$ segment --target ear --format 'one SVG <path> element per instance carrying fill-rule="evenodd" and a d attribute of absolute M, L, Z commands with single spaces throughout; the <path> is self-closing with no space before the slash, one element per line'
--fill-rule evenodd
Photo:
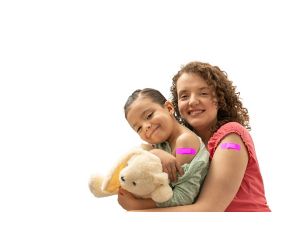
<path fill-rule="evenodd" d="M 154 180 L 154 184 L 162 185 L 166 185 L 170 182 L 169 181 L 167 173 L 163 172 L 161 173 L 153 174 Z"/>
<path fill-rule="evenodd" d="M 108 193 L 103 191 L 102 189 L 103 177 L 99 175 L 95 175 L 91 177 L 89 184 L 90 191 L 97 197 L 101 197 L 110 196 L 116 193 Z"/>
<path fill-rule="evenodd" d="M 102 188 L 102 190 L 106 192 L 113 193 L 117 192 L 120 186 L 119 177 L 120 171 L 127 166 L 127 164 L 130 158 L 135 155 L 140 154 L 144 151 L 141 149 L 134 149 L 129 152 L 122 158 L 121 159 L 106 177 L 103 181 Z"/>
<path fill-rule="evenodd" d="M 167 100 L 164 105 L 167 109 L 171 115 L 174 115 L 175 110 L 173 105 L 171 101 Z"/>

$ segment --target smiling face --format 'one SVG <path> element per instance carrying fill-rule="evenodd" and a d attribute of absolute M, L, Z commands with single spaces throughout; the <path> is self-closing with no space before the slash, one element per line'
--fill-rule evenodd
<path fill-rule="evenodd" d="M 217 101 L 215 97 L 212 89 L 207 84 L 204 79 L 197 75 L 193 73 L 184 73 L 178 78 L 177 83 L 178 108 L 181 115 L 194 129 L 200 136 L 204 136 L 209 132 L 211 127 L 215 125 L 217 121 Z"/>
<path fill-rule="evenodd" d="M 128 109 L 127 120 L 130 125 L 139 135 L 141 139 L 151 144 L 157 144 L 168 140 L 171 135 L 173 128 L 175 120 L 173 117 L 172 113 L 174 109 L 170 102 L 168 102 L 163 106 L 155 102 L 148 97 L 144 97 L 140 95 L 130 106 Z"/>

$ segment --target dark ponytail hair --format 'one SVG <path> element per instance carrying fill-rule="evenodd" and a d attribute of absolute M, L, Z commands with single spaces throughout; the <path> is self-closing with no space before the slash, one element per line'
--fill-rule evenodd
<path fill-rule="evenodd" d="M 165 102 L 167 101 L 166 99 L 158 90 L 150 88 L 146 88 L 142 89 L 138 89 L 133 92 L 128 98 L 124 106 L 125 119 L 127 116 L 129 109 L 133 102 L 141 96 L 142 97 L 151 99 L 153 102 L 158 104 L 162 106 L 164 106 Z"/>

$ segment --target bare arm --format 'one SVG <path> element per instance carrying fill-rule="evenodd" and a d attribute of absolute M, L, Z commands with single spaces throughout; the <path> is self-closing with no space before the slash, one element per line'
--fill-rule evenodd
<path fill-rule="evenodd" d="M 219 145 L 216 150 L 209 169 L 208 174 L 203 185 L 203 187 L 197 201 L 191 205 L 173 207 L 142 210 L 141 211 L 182 211 L 224 211 L 231 202 L 236 194 L 239 188 L 243 178 L 247 165 L 249 159 L 247 150 L 243 142 L 239 136 L 235 134 L 230 134 L 221 141 L 221 144 L 225 142 L 231 142 L 239 144 L 241 147 L 240 151 L 235 150 L 221 149 Z"/>
<path fill-rule="evenodd" d="M 176 148 L 192 148 L 198 151 L 200 147 L 200 143 L 199 139 L 197 135 L 190 131 L 184 133 L 177 138 L 176 142 L 175 147 L 173 150 L 172 154 L 170 154 L 160 149 L 154 149 L 150 150 L 150 151 L 161 159 L 164 173 L 165 172 L 169 175 L 169 179 L 173 182 L 177 181 L 177 174 L 178 172 L 181 176 L 182 175 L 184 174 L 183 170 L 181 166 L 185 164 L 186 163 L 190 163 L 194 157 L 194 155 L 192 154 L 176 154 Z"/>
<path fill-rule="evenodd" d="M 200 142 L 198 136 L 197 137 L 194 133 L 190 132 L 191 133 L 185 133 L 178 137 L 173 154 L 176 155 L 176 161 L 179 166 L 181 166 L 185 164 L 186 163 L 190 163 L 194 157 L 194 155 L 192 154 L 176 154 L 175 152 L 177 148 L 192 148 L 196 150 L 197 153 L 200 147 Z"/>

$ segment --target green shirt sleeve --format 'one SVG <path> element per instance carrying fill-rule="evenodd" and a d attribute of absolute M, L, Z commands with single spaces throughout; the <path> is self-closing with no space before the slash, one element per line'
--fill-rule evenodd
<path fill-rule="evenodd" d="M 166 207 L 183 205 L 192 204 L 198 196 L 202 184 L 207 174 L 209 165 L 209 154 L 205 147 L 203 143 L 201 143 L 201 147 L 198 152 L 190 163 L 187 163 L 182 166 L 184 170 L 184 175 L 178 178 L 177 182 L 170 183 L 173 190 L 173 194 L 172 198 L 165 202 L 161 203 L 156 203 L 157 207 Z M 163 147 L 158 147 L 156 148 L 164 149 L 170 153 L 170 148 L 168 144 L 164 143 Z"/>

